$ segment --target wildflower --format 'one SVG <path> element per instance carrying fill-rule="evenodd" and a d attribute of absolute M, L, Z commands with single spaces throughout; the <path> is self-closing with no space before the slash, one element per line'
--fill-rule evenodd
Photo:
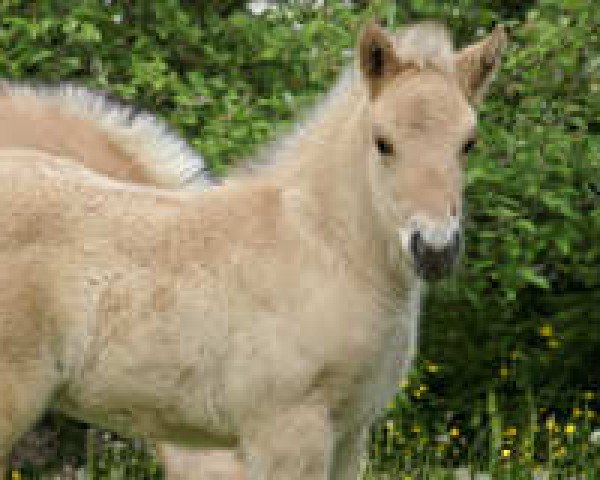
<path fill-rule="evenodd" d="M 572 435 L 576 431 L 576 427 L 575 425 L 571 423 L 567 423 L 565 427 L 565 433 Z"/>
<path fill-rule="evenodd" d="M 589 401 L 594 399 L 595 396 L 593 392 L 589 391 L 586 391 L 584 394 L 584 398 Z"/>
<path fill-rule="evenodd" d="M 588 419 L 591 419 L 595 418 L 596 414 L 597 413 L 593 410 L 589 410 L 588 409 L 587 414 Z"/>
<path fill-rule="evenodd" d="M 552 325 L 548 324 L 543 324 L 539 331 L 540 336 L 547 338 L 549 338 L 553 336 L 553 329 Z"/>
<path fill-rule="evenodd" d="M 550 416 L 546 421 L 546 426 L 547 430 L 551 431 L 555 429 L 556 424 L 555 419 L 552 415 L 551 418 Z"/>
<path fill-rule="evenodd" d="M 554 349 L 558 348 L 560 345 L 559 341 L 554 338 L 550 338 L 548 341 L 548 344 L 549 348 Z"/>
<path fill-rule="evenodd" d="M 11 480 L 22 480 L 22 477 L 19 471 L 12 471 L 11 478 Z"/>
<path fill-rule="evenodd" d="M 509 375 L 509 371 L 507 367 L 506 366 L 502 366 L 500 369 L 500 376 L 503 378 L 505 378 Z"/>
<path fill-rule="evenodd" d="M 438 373 L 440 366 L 432 362 L 427 362 L 426 367 L 427 371 L 430 373 Z"/>
<path fill-rule="evenodd" d="M 517 432 L 517 428 L 513 426 L 509 426 L 511 427 L 508 427 L 505 433 L 506 436 L 510 436 L 512 437 L 516 436 Z"/>
<path fill-rule="evenodd" d="M 572 411 L 573 417 L 575 418 L 579 418 L 582 414 L 582 412 L 580 408 L 576 407 L 574 407 Z"/>
<path fill-rule="evenodd" d="M 417 434 L 421 432 L 421 428 L 418 424 L 414 424 L 411 430 L 412 432 Z"/>
<path fill-rule="evenodd" d="M 511 450 L 509 449 L 502 449 L 501 452 L 501 456 L 504 458 L 509 458 L 511 455 Z"/>
<path fill-rule="evenodd" d="M 458 428 L 456 427 L 452 427 L 450 430 L 450 436 L 454 438 L 458 437 L 460 434 L 460 432 Z"/>

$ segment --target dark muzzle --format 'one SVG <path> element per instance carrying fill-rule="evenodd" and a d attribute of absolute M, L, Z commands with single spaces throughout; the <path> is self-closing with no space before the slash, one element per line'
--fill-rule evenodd
<path fill-rule="evenodd" d="M 416 231 L 411 235 L 410 248 L 416 273 L 422 278 L 427 281 L 431 281 L 438 280 L 449 275 L 453 270 L 457 262 L 461 248 L 461 237 L 459 231 L 454 232 L 446 243 L 440 244 L 433 244 L 425 240 L 420 231 Z"/>

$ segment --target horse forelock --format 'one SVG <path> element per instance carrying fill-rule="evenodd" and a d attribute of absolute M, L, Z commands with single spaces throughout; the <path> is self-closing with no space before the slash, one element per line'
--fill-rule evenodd
<path fill-rule="evenodd" d="M 398 30 L 394 36 L 394 44 L 396 54 L 402 64 L 411 64 L 423 69 L 434 69 L 444 73 L 451 74 L 455 71 L 454 48 L 450 35 L 446 27 L 440 24 L 433 22 L 424 22 L 404 27 Z"/>

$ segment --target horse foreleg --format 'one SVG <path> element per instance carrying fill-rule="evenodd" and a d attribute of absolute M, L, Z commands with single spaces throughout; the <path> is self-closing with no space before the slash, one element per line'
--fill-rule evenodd
<path fill-rule="evenodd" d="M 168 444 L 162 443 L 157 446 L 157 455 L 164 468 L 165 475 L 168 480 L 248 480 L 244 472 L 244 467 L 242 463 L 237 457 L 236 452 L 231 450 L 193 450 Z"/>
<path fill-rule="evenodd" d="M 329 478 L 327 468 L 329 445 L 328 439 L 330 428 L 327 411 L 322 405 L 299 405 L 281 412 L 275 412 L 271 418 L 264 418 L 249 431 L 243 433 L 243 445 L 246 458 L 249 480 L 325 480 Z"/>
<path fill-rule="evenodd" d="M 366 454 L 368 427 L 367 425 L 359 425 L 348 429 L 343 428 L 340 433 L 335 431 L 332 435 L 332 449 L 329 466 L 329 476 L 330 480 L 356 480 L 360 477 L 361 471 L 361 462 Z"/>

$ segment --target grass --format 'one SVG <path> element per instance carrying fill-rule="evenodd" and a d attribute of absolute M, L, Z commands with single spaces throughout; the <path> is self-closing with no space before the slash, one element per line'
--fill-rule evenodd
<path fill-rule="evenodd" d="M 457 425 L 448 424 L 446 433 L 433 435 L 417 425 L 408 426 L 388 419 L 375 432 L 371 450 L 371 459 L 367 466 L 363 480 L 465 480 L 469 479 L 486 480 L 548 480 L 553 479 L 600 480 L 600 430 L 597 413 L 586 406 L 573 408 L 570 413 L 559 420 L 557 415 L 549 414 L 547 410 L 531 408 L 526 424 L 518 426 L 510 424 L 498 409 L 495 395 L 490 392 L 487 404 L 486 419 L 475 433 L 463 433 Z M 162 472 L 150 449 L 140 441 L 123 441 L 91 430 L 87 442 L 87 465 L 70 478 L 106 480 L 134 479 L 147 480 L 162 480 Z M 13 472 L 11 480 L 47 479 L 54 478 L 48 474 L 25 469 L 19 472 Z"/>
<path fill-rule="evenodd" d="M 576 406 L 566 415 L 559 415 L 544 408 L 539 409 L 530 401 L 531 409 L 522 416 L 529 420 L 518 426 L 505 420 L 515 415 L 506 415 L 499 411 L 494 393 L 490 391 L 485 411 L 475 423 L 479 428 L 463 433 L 457 425 L 447 424 L 445 433 L 430 434 L 423 426 L 415 425 L 410 426 L 388 419 L 379 429 L 373 446 L 372 463 L 364 480 L 411 479 L 498 479 L 502 480 L 557 479 L 590 480 L 600 479 L 600 430 L 597 413 L 585 404 L 581 407 Z"/>

